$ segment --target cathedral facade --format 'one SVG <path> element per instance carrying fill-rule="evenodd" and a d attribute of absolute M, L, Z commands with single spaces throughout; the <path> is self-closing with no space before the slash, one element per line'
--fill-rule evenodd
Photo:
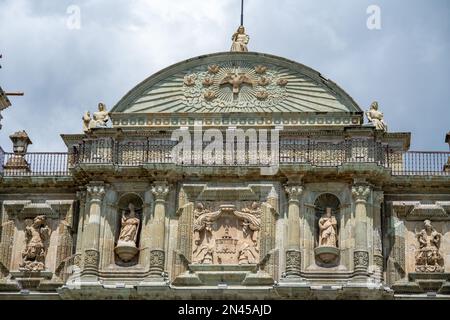
<path fill-rule="evenodd" d="M 244 40 L 231 51 L 201 56 L 175 64 L 151 76 L 129 91 L 109 112 L 101 102 L 96 112 L 83 115 L 83 134 L 61 134 L 68 152 L 56 153 L 28 153 L 27 146 L 32 142 L 24 130 L 11 135 L 13 152 L 3 152 L 0 185 L 1 218 L 0 265 L 0 299 L 264 299 L 395 299 L 450 298 L 450 152 L 409 152 L 410 133 L 389 131 L 376 102 L 366 112 L 338 85 L 307 66 L 276 56 L 247 51 L 243 31 L 234 38 Z"/>

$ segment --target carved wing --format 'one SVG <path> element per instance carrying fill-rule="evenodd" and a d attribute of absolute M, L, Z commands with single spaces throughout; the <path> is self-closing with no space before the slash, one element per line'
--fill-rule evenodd
<path fill-rule="evenodd" d="M 220 82 L 219 84 L 221 85 L 225 84 L 229 84 L 232 79 L 231 80 L 231 75 L 227 74 Z"/>
<path fill-rule="evenodd" d="M 246 220 L 250 222 L 250 228 L 253 230 L 259 230 L 260 228 L 260 221 L 258 218 L 251 214 L 243 212 L 238 211 L 234 211 L 234 214 L 238 217 L 242 219 Z"/>
<path fill-rule="evenodd" d="M 207 220 L 208 221 L 213 221 L 220 215 L 221 211 L 220 210 L 218 211 L 206 213 L 203 214 L 194 221 L 194 225 L 193 227 L 194 231 L 200 231 L 204 228 L 205 228 Z"/>
<path fill-rule="evenodd" d="M 244 75 L 241 76 L 242 83 L 245 83 L 253 86 L 254 84 L 254 83 L 251 78 L 244 74 Z"/>

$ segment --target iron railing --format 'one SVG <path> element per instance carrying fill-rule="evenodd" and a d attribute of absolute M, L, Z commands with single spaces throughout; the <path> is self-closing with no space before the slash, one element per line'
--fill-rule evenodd
<path fill-rule="evenodd" d="M 49 153 L 37 152 L 35 153 L 28 153 L 23 156 L 12 153 L 4 153 L 0 156 L 3 160 L 1 170 L 2 175 L 7 176 L 69 176 L 69 169 L 70 157 L 68 152 L 57 152 Z"/>
<path fill-rule="evenodd" d="M 193 151 L 184 153 L 180 151 L 177 156 L 172 151 L 177 142 L 166 139 L 153 139 L 123 142 L 108 138 L 88 140 L 73 148 L 70 153 L 28 153 L 24 156 L 0 151 L 1 175 L 6 176 L 70 176 L 70 168 L 82 164 L 112 165 L 126 167 L 134 167 L 152 163 L 157 164 L 168 164 L 175 163 L 181 166 L 264 166 L 277 164 L 271 158 L 271 151 L 278 149 L 279 164 L 309 164 L 319 167 L 337 167 L 345 164 L 360 163 L 370 163 L 391 169 L 393 175 L 434 175 L 450 176 L 450 170 L 444 170 L 446 165 L 450 168 L 450 152 L 394 152 L 385 145 L 371 140 L 361 139 L 356 139 L 341 141 L 337 143 L 316 141 L 305 139 L 281 139 L 279 145 L 273 145 L 269 141 L 266 150 L 248 151 L 249 144 L 242 145 L 236 144 L 233 149 L 226 149 L 230 146 L 224 144 L 222 153 L 213 153 L 207 158 Z"/>

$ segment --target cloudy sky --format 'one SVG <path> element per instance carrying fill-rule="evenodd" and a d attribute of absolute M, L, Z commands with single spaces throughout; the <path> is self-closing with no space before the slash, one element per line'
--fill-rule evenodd
<path fill-rule="evenodd" d="M 25 97 L 11 97 L 13 107 L 4 112 L 3 127 L 0 133 L 0 144 L 6 150 L 12 149 L 8 135 L 17 130 L 26 129 L 33 141 L 30 151 L 64 151 L 64 146 L 59 133 L 81 133 L 81 116 L 85 110 L 95 110 L 98 102 L 103 101 L 110 108 L 132 87 L 153 73 L 176 62 L 203 54 L 229 50 L 231 35 L 239 24 L 240 0 L 0 0 L 0 51 L 3 55 L 0 72 L 0 86 L 7 91 L 25 91 Z M 373 100 L 378 100 L 391 131 L 412 131 L 412 150 L 449 150 L 443 139 L 450 126 L 450 0 L 246 0 L 245 25 L 251 40 L 249 46 L 250 50 L 278 55 L 300 62 L 317 70 L 337 83 L 349 93 L 365 111 Z M 371 4 L 380 7 L 381 29 L 370 30 L 367 26 L 368 14 L 367 9 Z M 78 8 L 80 13 L 79 28 L 75 19 Z"/>

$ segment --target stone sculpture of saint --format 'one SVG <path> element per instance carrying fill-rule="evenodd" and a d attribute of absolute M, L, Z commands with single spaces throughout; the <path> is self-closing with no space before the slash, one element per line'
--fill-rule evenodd
<path fill-rule="evenodd" d="M 46 215 L 40 215 L 31 220 L 27 220 L 28 225 L 26 226 L 25 231 L 26 247 L 21 255 L 23 260 L 19 267 L 23 270 L 32 271 L 41 271 L 45 270 L 45 261 L 46 251 L 45 242 L 49 239 L 50 235 L 50 231 L 46 223 Z"/>
<path fill-rule="evenodd" d="M 122 215 L 121 224 L 121 228 L 119 237 L 119 241 L 118 245 L 125 243 L 135 245 L 136 247 L 137 235 L 139 229 L 140 221 L 136 214 L 134 205 L 131 202 L 128 207 L 129 211 L 128 217 L 124 214 Z"/>
<path fill-rule="evenodd" d="M 233 35 L 232 38 L 232 42 L 231 51 L 234 52 L 247 52 L 248 50 L 247 45 L 249 41 L 249 37 L 245 32 L 245 28 L 241 25 Z"/>
<path fill-rule="evenodd" d="M 328 247 L 337 247 L 337 222 L 335 218 L 332 214 L 332 208 L 326 208 L 325 215 L 319 219 L 319 247 L 325 246 Z"/>
<path fill-rule="evenodd" d="M 83 122 L 83 132 L 88 132 L 91 128 L 91 120 L 92 122 L 91 116 L 89 111 L 86 111 L 82 118 Z"/>
<path fill-rule="evenodd" d="M 419 245 L 419 249 L 416 254 L 416 272 L 443 272 L 443 267 L 441 266 L 442 256 L 439 251 L 442 235 L 434 229 L 432 225 L 430 220 L 424 220 L 424 228 L 420 232 L 416 234 Z"/>
<path fill-rule="evenodd" d="M 371 104 L 370 108 L 366 113 L 366 115 L 369 121 L 370 122 L 374 124 L 376 129 L 379 130 L 387 131 L 387 125 L 384 121 L 383 119 L 384 117 L 383 113 L 378 110 L 378 101 L 377 103 L 376 101 Z"/>
<path fill-rule="evenodd" d="M 108 110 L 107 112 L 106 107 L 103 103 L 99 103 L 98 106 L 98 111 L 93 114 L 93 119 L 95 123 L 95 127 L 107 127 L 107 122 L 110 120 Z"/>

